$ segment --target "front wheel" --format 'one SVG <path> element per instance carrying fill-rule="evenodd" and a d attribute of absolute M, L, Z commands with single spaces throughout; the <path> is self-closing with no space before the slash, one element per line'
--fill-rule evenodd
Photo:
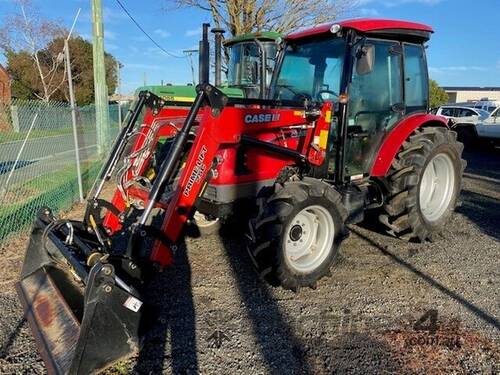
<path fill-rule="evenodd" d="M 250 255 L 262 277 L 274 285 L 280 285 L 285 288 L 295 290 L 306 286 L 314 288 L 318 280 L 328 274 L 338 252 L 340 243 L 345 234 L 344 222 L 346 217 L 346 212 L 341 203 L 340 195 L 330 185 L 314 179 L 307 179 L 303 181 L 288 182 L 281 186 L 277 192 L 262 202 L 260 213 L 255 219 L 250 221 L 250 233 L 251 241 L 248 248 Z"/>
<path fill-rule="evenodd" d="M 466 163 L 461 157 L 463 149 L 462 143 L 458 142 L 456 133 L 445 128 L 429 127 L 416 130 L 403 145 L 394 161 L 388 176 L 385 180 L 388 192 L 388 198 L 384 207 L 384 211 L 380 216 L 380 221 L 388 227 L 390 233 L 404 239 L 417 239 L 421 241 L 431 239 L 445 227 L 455 208 L 461 188 L 462 176 Z"/>

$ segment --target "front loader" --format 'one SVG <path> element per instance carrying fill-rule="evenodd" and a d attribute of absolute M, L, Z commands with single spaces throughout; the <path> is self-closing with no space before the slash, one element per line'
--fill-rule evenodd
<path fill-rule="evenodd" d="M 149 314 L 144 294 L 151 274 L 171 266 L 185 227 L 195 210 L 222 221 L 236 216 L 247 230 L 249 255 L 263 279 L 291 290 L 316 286 L 318 280 L 329 274 L 343 239 L 349 234 L 346 224 L 360 223 L 371 210 L 392 236 L 423 241 L 433 238 L 444 227 L 456 204 L 465 163 L 461 158 L 462 146 L 442 118 L 427 113 L 428 94 L 424 44 L 433 30 L 418 23 L 384 20 L 353 20 L 292 33 L 283 39 L 268 98 L 229 98 L 216 87 L 202 81 L 191 108 L 180 108 L 148 92 L 141 92 L 89 198 L 83 221 L 56 220 L 48 207 L 41 210 L 35 222 L 17 290 L 44 360 L 50 373 L 83 374 L 95 372 L 137 351 L 153 315 Z M 116 186 L 112 200 L 104 198 L 105 185 Z M 243 223 L 246 212 L 252 217 Z"/>

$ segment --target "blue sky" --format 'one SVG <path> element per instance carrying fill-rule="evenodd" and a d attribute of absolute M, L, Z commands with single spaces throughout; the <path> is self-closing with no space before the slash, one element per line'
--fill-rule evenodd
<path fill-rule="evenodd" d="M 350 12 L 347 18 L 359 17 L 392 18 L 408 20 L 430 24 L 436 31 L 429 44 L 428 57 L 430 76 L 445 86 L 500 86 L 500 25 L 498 18 L 500 11 L 500 0 L 483 0 L 475 2 L 468 0 L 353 0 L 357 5 Z M 173 83 L 184 84 L 191 81 L 191 73 L 188 60 L 167 56 L 150 42 L 136 27 L 118 6 L 115 0 L 102 0 L 105 14 L 105 48 L 117 58 L 124 66 L 121 72 L 122 81 L 121 92 L 128 93 L 145 82 L 149 84 L 158 84 L 162 81 Z M 159 44 L 176 55 L 182 55 L 182 50 L 196 48 L 200 33 L 199 29 L 202 22 L 210 22 L 210 14 L 195 10 L 186 10 L 166 11 L 162 10 L 163 1 L 141 0 L 122 0 L 131 13 Z M 90 0 L 33 0 L 44 16 L 58 20 L 69 28 L 78 8 L 83 8 L 76 28 L 79 34 L 86 38 L 91 38 Z M 0 0 L 0 17 L 14 11 L 12 0 Z"/>

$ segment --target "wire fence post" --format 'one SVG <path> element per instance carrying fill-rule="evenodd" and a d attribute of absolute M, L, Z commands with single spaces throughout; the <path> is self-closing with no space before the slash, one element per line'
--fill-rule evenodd
<path fill-rule="evenodd" d="M 69 49 L 69 44 L 66 38 L 64 42 L 65 57 L 66 69 L 68 78 L 69 94 L 70 98 L 71 112 L 73 131 L 74 144 L 75 148 L 75 157 L 77 173 L 79 196 L 81 202 L 85 201 L 84 200 L 83 187 L 81 170 L 79 150 L 79 146 L 77 130 L 76 110 L 72 78 L 72 74 L 71 67 Z"/>
<path fill-rule="evenodd" d="M 121 106 L 121 102 L 119 99 L 118 104 L 118 126 L 120 130 L 122 127 L 122 119 Z"/>

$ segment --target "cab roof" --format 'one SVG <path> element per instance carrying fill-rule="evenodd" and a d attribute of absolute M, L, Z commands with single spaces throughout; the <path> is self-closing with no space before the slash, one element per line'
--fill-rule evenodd
<path fill-rule="evenodd" d="M 282 36 L 280 33 L 268 31 L 259 32 L 249 33 L 242 34 L 227 40 L 223 43 L 226 47 L 239 42 L 252 41 L 256 39 L 263 41 L 267 40 L 270 41 L 275 41 Z"/>
<path fill-rule="evenodd" d="M 293 40 L 311 36 L 329 33 L 332 26 L 336 24 L 340 25 L 343 28 L 352 29 L 362 33 L 371 34 L 369 33 L 390 35 L 413 36 L 420 35 L 422 39 L 429 39 L 431 33 L 433 33 L 433 29 L 429 26 L 423 24 L 398 20 L 382 19 L 371 19 L 366 18 L 362 19 L 357 19 L 328 23 L 320 25 L 310 28 L 294 32 L 286 36 L 286 39 Z"/>

